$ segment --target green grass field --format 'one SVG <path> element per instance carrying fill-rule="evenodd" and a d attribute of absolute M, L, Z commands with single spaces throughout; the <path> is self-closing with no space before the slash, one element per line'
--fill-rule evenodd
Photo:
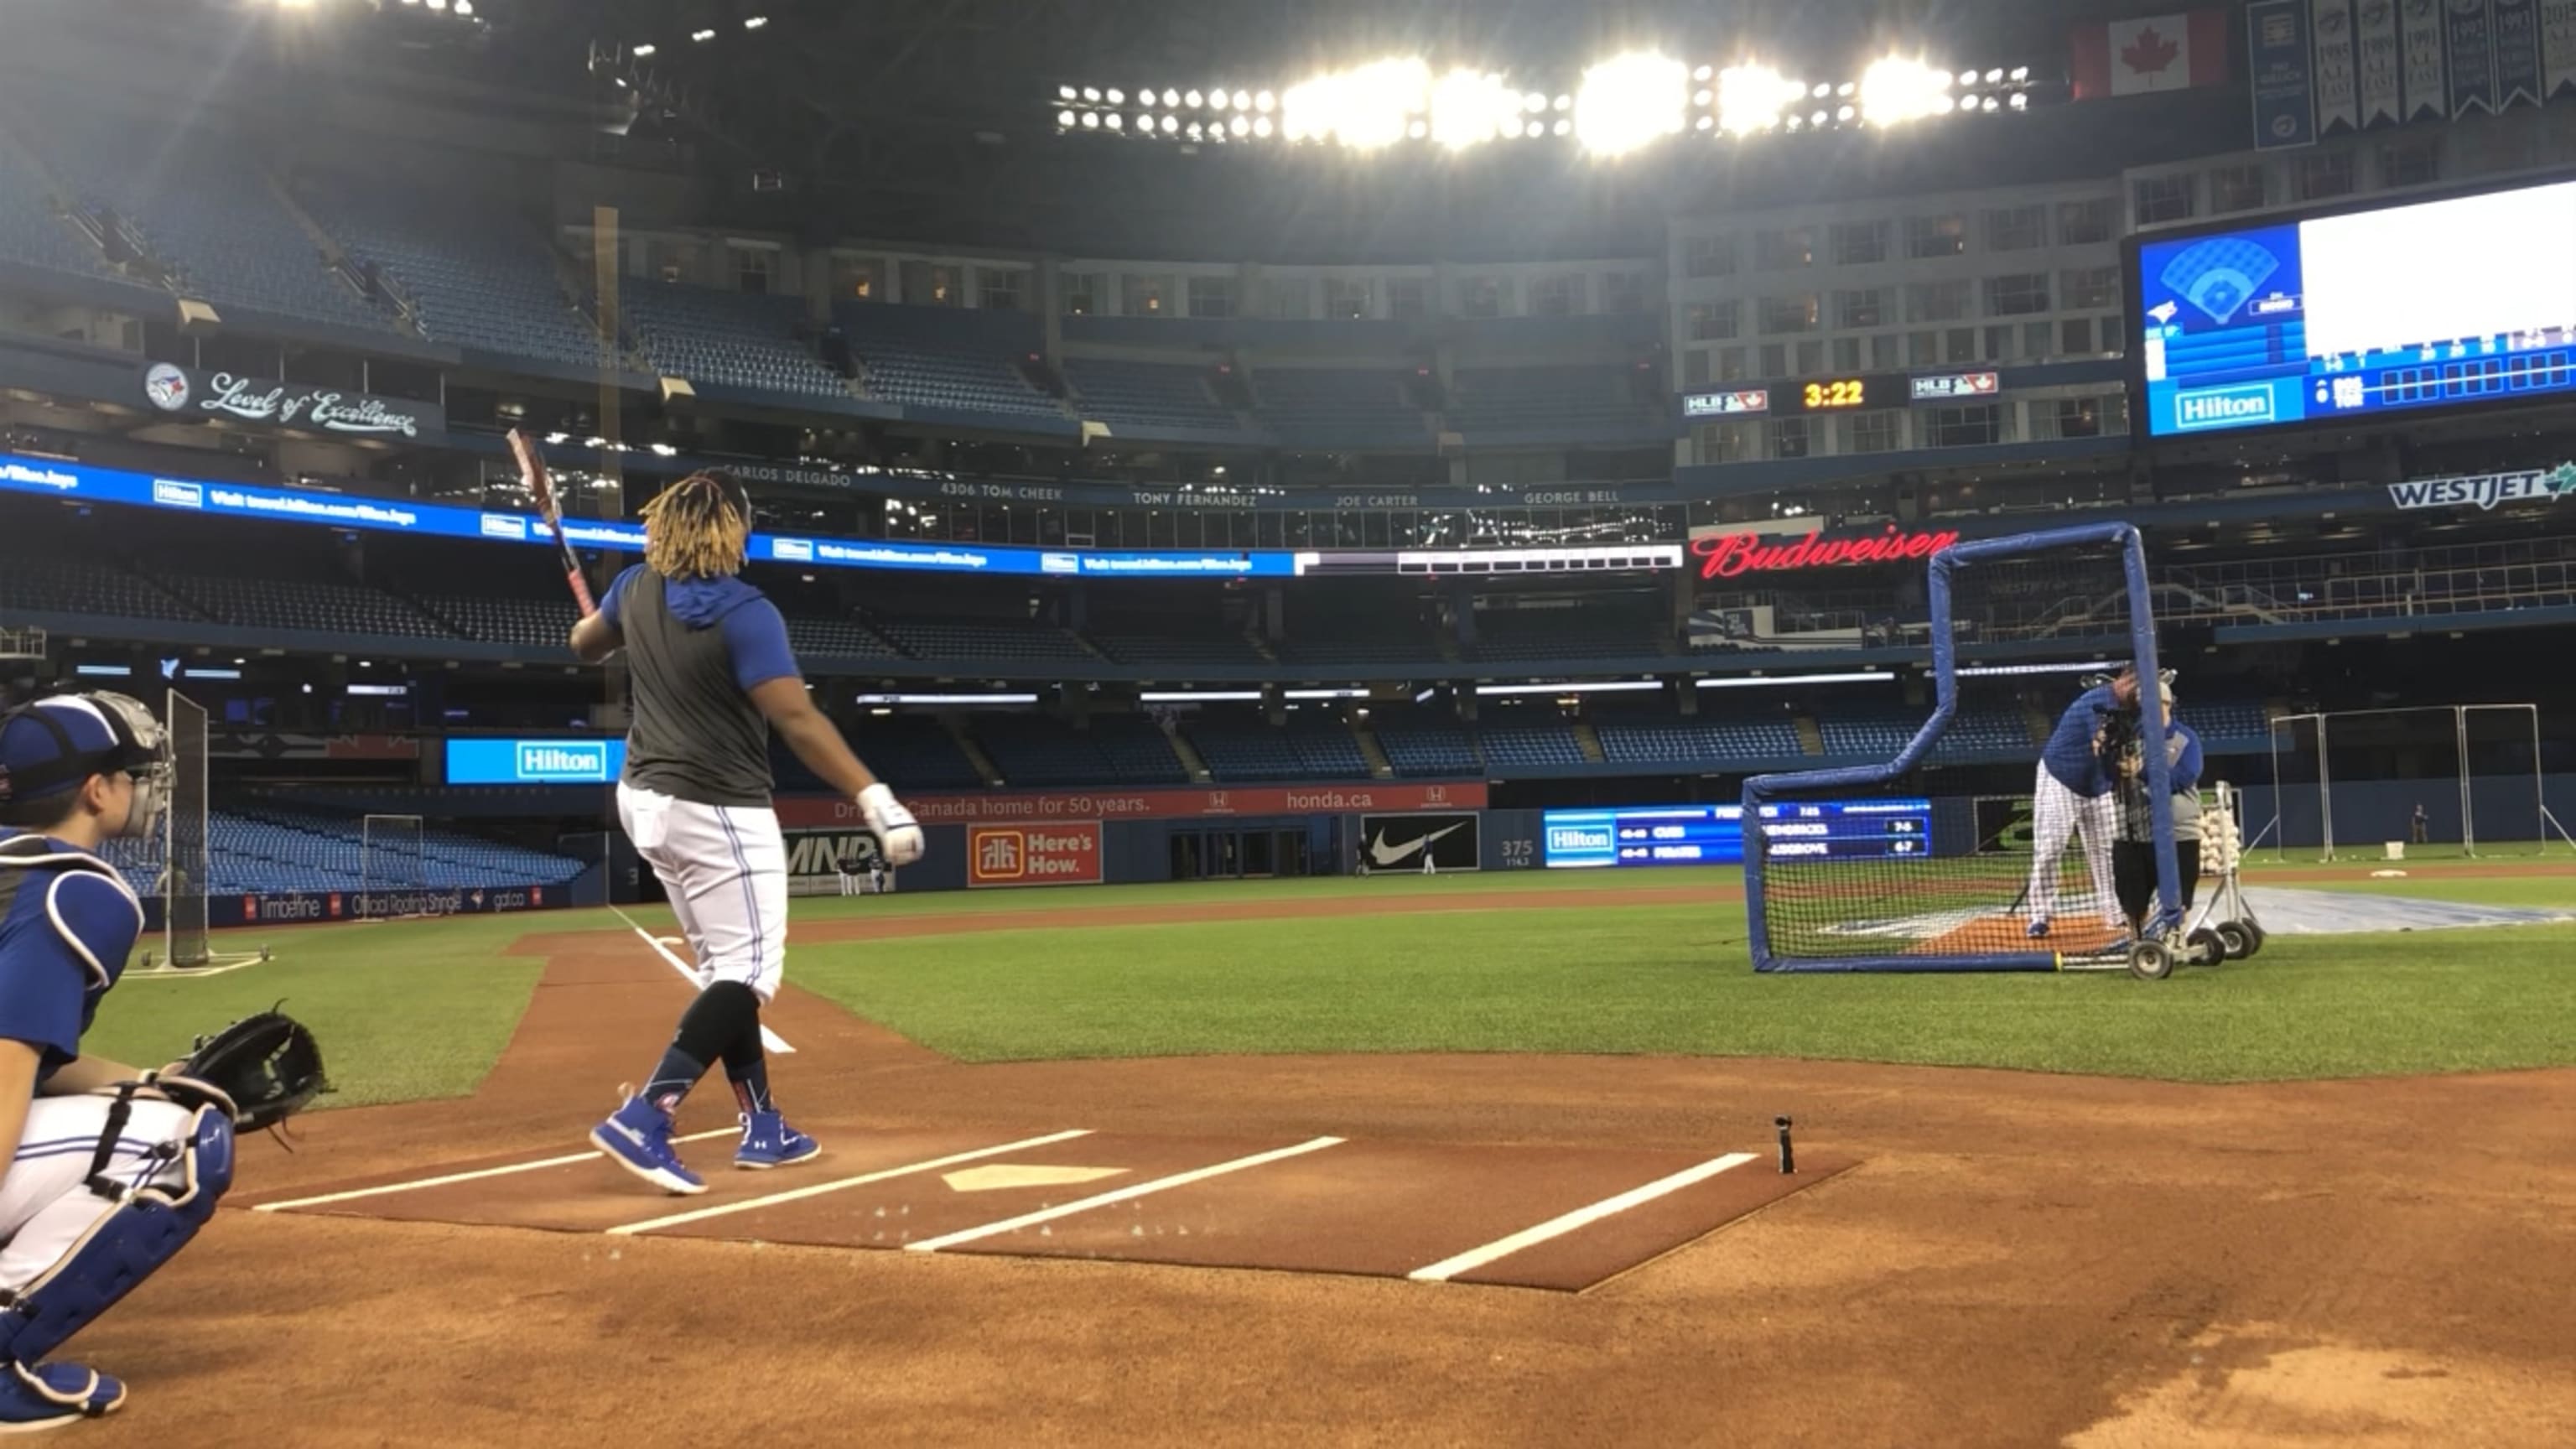
<path fill-rule="evenodd" d="M 1911 976 L 1758 976 L 1749 969 L 1741 910 L 1732 904 L 1503 908 L 1482 903 L 1503 892 L 1579 895 L 1611 887 L 1597 874 L 1533 872 L 1429 879 L 1307 880 L 801 900 L 797 919 L 1111 911 L 1218 900 L 1260 902 L 1293 914 L 1241 922 L 1039 927 L 871 943 L 806 942 L 795 949 L 790 979 L 939 1051 L 969 1061 L 1158 1055 L 1424 1051 L 1774 1055 L 2226 1081 L 2533 1067 L 2576 1062 L 2576 925 L 2273 940 L 2259 960 L 2142 984 L 2120 974 Z M 469 1093 L 500 1054 L 540 973 L 536 959 L 501 954 L 523 932 L 624 928 L 607 912 L 273 930 L 278 960 L 215 978 L 129 981 L 106 1005 L 91 1043 L 100 1053 L 147 1065 L 184 1053 L 191 1035 L 282 999 L 323 1036 L 342 1106 Z M 2476 863 L 2408 862 L 2405 880 L 2372 880 L 2373 861 L 2309 887 L 2509 905 L 2576 906 L 2576 878 L 2481 878 Z M 1338 916 L 1336 901 L 1433 895 L 1444 909 L 1416 914 Z M 1622 877 L 1616 886 L 1726 886 L 1733 871 Z"/>

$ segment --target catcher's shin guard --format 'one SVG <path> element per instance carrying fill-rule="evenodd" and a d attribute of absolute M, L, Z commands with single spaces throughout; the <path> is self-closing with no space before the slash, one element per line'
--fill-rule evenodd
<path fill-rule="evenodd" d="M 113 1194 L 116 1200 L 54 1265 L 17 1293 L 0 1292 L 0 1361 L 34 1366 L 118 1301 L 188 1243 L 212 1213 L 233 1178 L 234 1130 L 221 1111 L 200 1107 L 184 1137 L 168 1145 L 171 1159 L 146 1185 Z"/>

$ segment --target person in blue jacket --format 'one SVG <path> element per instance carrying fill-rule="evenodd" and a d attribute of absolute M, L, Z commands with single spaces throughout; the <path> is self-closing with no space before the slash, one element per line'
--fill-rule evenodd
<path fill-rule="evenodd" d="M 2142 928 L 2156 904 L 2157 870 L 2154 852 L 2152 798 L 2142 745 L 2133 730 L 2113 766 L 2117 822 L 2114 856 L 2115 883 L 2122 909 L 2133 928 Z M 2195 731 L 2175 718 L 2171 684 L 2159 684 L 2166 721 L 2166 746 L 2177 869 L 2177 896 L 2186 913 L 2193 903 L 2199 870 L 2201 802 L 2199 787 L 2204 765 L 2201 742 Z"/>

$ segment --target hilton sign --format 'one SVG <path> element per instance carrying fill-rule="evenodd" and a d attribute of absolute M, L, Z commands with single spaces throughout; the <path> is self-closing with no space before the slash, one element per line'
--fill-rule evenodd
<path fill-rule="evenodd" d="M 1738 577 L 1748 573 L 1788 571 L 1844 564 L 1865 564 L 1921 560 L 1959 541 L 1957 531 L 1901 530 L 1891 524 L 1882 534 L 1829 540 L 1812 531 L 1794 542 L 1766 544 L 1754 533 L 1715 534 L 1693 538 L 1690 546 L 1704 580 Z"/>

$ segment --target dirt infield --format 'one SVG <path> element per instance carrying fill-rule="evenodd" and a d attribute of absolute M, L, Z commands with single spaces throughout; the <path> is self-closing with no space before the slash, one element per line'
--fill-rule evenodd
<path fill-rule="evenodd" d="M 724 1136 L 684 1148 L 720 1187 L 702 1198 L 661 1198 L 582 1157 L 581 1135 L 666 1032 L 685 988 L 628 935 L 531 937 L 548 969 L 502 1061 L 473 1100 L 315 1114 L 292 1155 L 261 1138 L 244 1144 L 240 1192 L 192 1250 L 76 1343 L 77 1355 L 132 1380 L 134 1405 L 83 1442 L 548 1446 L 575 1431 L 612 1443 L 1566 1443 L 2564 1445 L 2576 1406 L 2563 1306 L 2576 1294 L 2576 1071 L 2230 1088 L 1796 1061 L 1494 1056 L 1223 1058 L 959 1066 L 790 988 L 770 1017 L 799 1050 L 774 1065 L 781 1092 L 832 1154 L 799 1173 L 723 1174 Z M 1390 1275 L 1728 1151 L 1765 1151 L 1776 1114 L 1796 1117 L 1802 1159 L 1859 1165 L 1753 1210 L 1714 1200 L 1774 1173 L 1757 1160 L 1636 1206 L 1620 1272 L 1579 1228 L 1455 1279 L 1597 1286 L 1577 1295 L 1190 1265 L 1254 1262 Z M 1330 1136 L 1344 1141 L 1124 1203 L 937 1251 L 851 1251 L 853 1232 L 954 1230 Z M 247 1204 L 560 1157 L 575 1161 L 444 1187 L 446 1212 L 253 1212 Z M 1092 1134 L 661 1230 L 600 1230 L 1078 1128 Z M 1011 928 L 1120 923 L 1126 910 L 1013 912 Z M 1114 1175 L 1037 1183 L 1003 1174 L 946 1182 L 976 1164 Z M 722 1091 L 692 1098 L 683 1131 L 724 1131 Z M 1492 909 L 1494 896 L 1364 901 L 1368 908 Z M 1604 904 L 1615 892 L 1503 898 L 1530 905 Z"/>

